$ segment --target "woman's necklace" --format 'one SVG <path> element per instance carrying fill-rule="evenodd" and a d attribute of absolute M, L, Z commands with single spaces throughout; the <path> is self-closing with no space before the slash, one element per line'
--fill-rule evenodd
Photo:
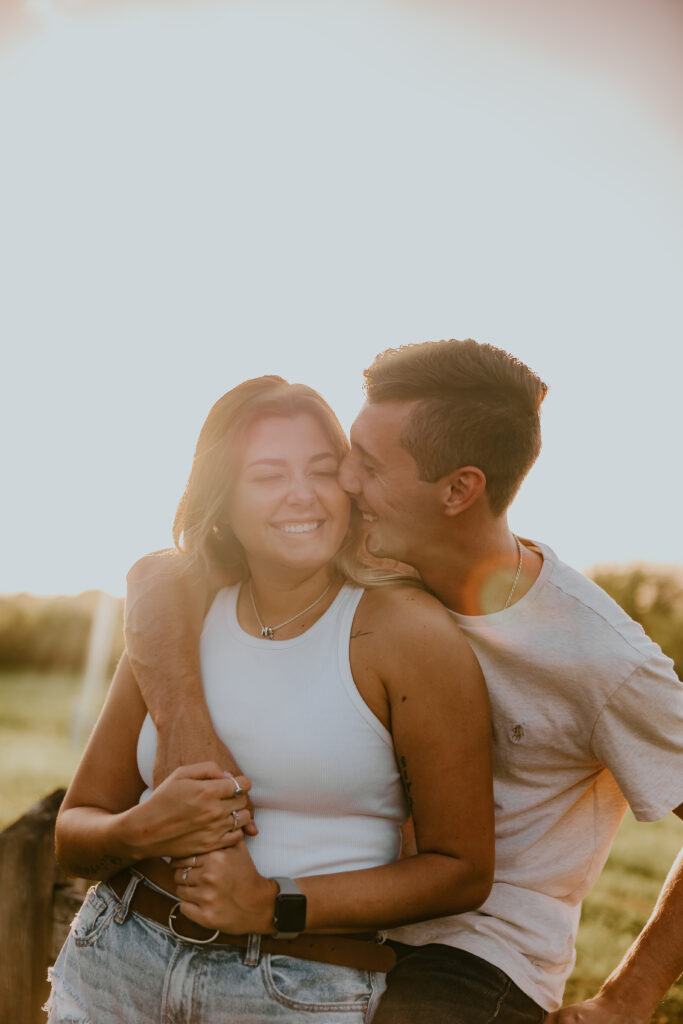
<path fill-rule="evenodd" d="M 261 636 L 273 641 L 275 632 L 294 621 L 316 606 L 326 595 L 329 591 L 332 585 L 332 581 L 330 581 L 322 593 L 311 604 L 295 615 L 275 626 L 267 626 L 263 624 L 257 610 L 253 593 L 252 582 L 250 578 L 249 583 L 249 590 L 252 606 L 259 626 L 261 630 Z"/>
<path fill-rule="evenodd" d="M 521 573 L 523 557 L 522 552 L 522 547 L 518 537 L 513 535 L 516 543 L 519 556 L 519 561 L 515 577 L 509 594 L 504 606 L 504 610 L 508 608 L 513 596 Z"/>

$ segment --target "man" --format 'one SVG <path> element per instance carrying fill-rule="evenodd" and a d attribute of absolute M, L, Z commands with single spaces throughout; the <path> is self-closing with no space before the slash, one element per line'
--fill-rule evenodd
<path fill-rule="evenodd" d="M 354 496 L 366 522 L 369 551 L 410 564 L 450 610 L 477 654 L 490 690 L 493 716 L 496 811 L 496 876 L 490 897 L 478 911 L 395 929 L 389 935 L 399 955 L 375 1024 L 521 1022 L 547 1020 L 548 1024 L 643 1024 L 683 968 L 683 857 L 677 859 L 651 919 L 634 946 L 594 999 L 554 1013 L 573 963 L 581 900 L 599 875 L 628 801 L 637 817 L 651 821 L 671 811 L 683 815 L 683 691 L 669 660 L 600 589 L 560 562 L 547 546 L 513 536 L 505 512 L 540 450 L 539 410 L 547 388 L 528 368 L 501 350 L 469 340 L 414 345 L 380 355 L 366 373 L 367 403 L 351 429 L 352 450 L 340 469 L 341 484 Z M 181 762 L 217 757 L 232 770 L 238 768 L 213 735 L 201 695 L 196 641 L 206 601 L 207 580 L 194 580 L 184 623 L 178 613 L 176 572 L 167 560 L 143 560 L 131 575 L 128 640 L 133 669 L 164 741 L 158 768 L 161 776 Z M 158 673 L 188 710 L 182 724 L 165 722 Z"/>

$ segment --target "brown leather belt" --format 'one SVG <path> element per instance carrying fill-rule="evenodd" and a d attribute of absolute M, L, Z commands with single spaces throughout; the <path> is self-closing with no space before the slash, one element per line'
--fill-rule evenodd
<path fill-rule="evenodd" d="M 387 972 L 396 964 L 396 955 L 391 946 L 378 943 L 372 936 L 342 935 L 304 933 L 294 939 L 277 939 L 268 935 L 261 935 L 260 953 L 287 956 L 364 970 Z M 154 922 L 169 928 L 169 917 L 178 901 L 157 891 L 146 884 L 143 878 L 137 885 L 129 908 Z M 208 945 L 219 944 L 246 950 L 250 940 L 249 935 L 235 935 L 222 932 L 215 934 L 184 916 L 176 909 L 172 929 L 179 938 L 201 943 L 209 939 Z M 107 884 L 119 898 L 123 897 L 133 875 L 126 869 L 108 880 Z"/>

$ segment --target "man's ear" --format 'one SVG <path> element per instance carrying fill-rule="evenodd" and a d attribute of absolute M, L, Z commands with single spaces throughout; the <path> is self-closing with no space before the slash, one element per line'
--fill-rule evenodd
<path fill-rule="evenodd" d="M 484 493 L 486 486 L 486 476 L 478 467 L 466 466 L 457 469 L 445 476 L 439 483 L 442 489 L 443 512 L 449 516 L 458 515 L 473 505 Z"/>

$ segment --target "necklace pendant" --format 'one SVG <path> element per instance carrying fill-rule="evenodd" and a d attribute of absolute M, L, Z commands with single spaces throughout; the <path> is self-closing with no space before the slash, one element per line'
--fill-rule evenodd
<path fill-rule="evenodd" d="M 261 630 L 261 637 L 270 640 L 274 640 L 274 633 L 278 630 L 300 618 L 322 601 L 332 586 L 333 581 L 330 581 L 323 592 L 318 598 L 297 614 L 274 626 L 267 626 L 263 624 L 258 612 L 255 602 L 251 580 L 249 580 L 249 592 L 252 606 L 257 623 Z"/>

